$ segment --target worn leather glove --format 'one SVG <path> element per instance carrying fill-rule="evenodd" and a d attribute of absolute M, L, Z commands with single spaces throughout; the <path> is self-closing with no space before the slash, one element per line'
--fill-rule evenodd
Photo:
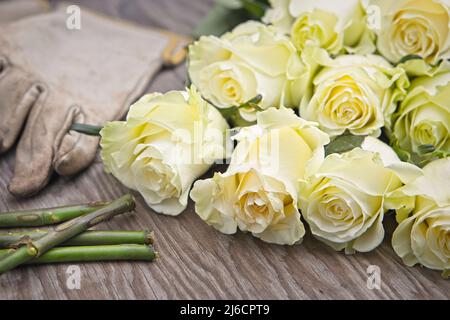
<path fill-rule="evenodd" d="M 8 0 L 4 1 L 0 1 L 0 24 L 3 23 L 11 22 L 30 15 L 47 12 L 50 8 L 48 2 L 44 0 Z"/>
<path fill-rule="evenodd" d="M 0 153 L 7 151 L 14 143 L 24 126 L 17 150 L 14 176 L 9 185 L 10 192 L 17 196 L 27 196 L 35 193 L 45 186 L 54 170 L 61 175 L 72 175 L 87 167 L 95 157 L 99 138 L 80 134 L 69 130 L 73 123 L 84 123 L 102 126 L 107 121 L 121 118 L 127 110 L 129 105 L 142 93 L 149 81 L 164 63 L 168 64 L 182 62 L 184 55 L 177 44 L 186 40 L 169 33 L 146 29 L 133 24 L 108 18 L 85 9 L 81 9 L 81 30 L 67 30 L 65 7 L 60 7 L 53 12 L 26 18 L 0 28 Z"/>

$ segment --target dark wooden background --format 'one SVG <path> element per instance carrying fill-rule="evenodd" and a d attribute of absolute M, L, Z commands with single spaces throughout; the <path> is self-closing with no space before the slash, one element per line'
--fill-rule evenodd
<path fill-rule="evenodd" d="M 386 222 L 387 234 L 384 243 L 371 253 L 348 256 L 333 251 L 307 235 L 302 245 L 290 247 L 269 245 L 247 234 L 240 233 L 234 236 L 226 236 L 209 227 L 197 217 L 191 203 L 187 211 L 175 218 L 156 214 L 138 197 L 137 213 L 115 218 L 99 229 L 154 229 L 157 237 L 157 249 L 163 257 L 155 263 L 101 263 L 79 264 L 82 274 L 80 290 L 69 290 L 66 286 L 66 272 L 68 265 L 59 265 L 23 267 L 0 277 L 0 298 L 7 299 L 208 299 L 216 298 L 283 299 L 433 299 L 450 299 L 450 282 L 442 279 L 439 272 L 419 267 L 409 268 L 403 265 L 390 246 L 390 239 L 394 225 L 392 217 L 388 217 Z M 0 211 L 47 207 L 106 199 L 113 199 L 128 191 L 114 179 L 103 172 L 103 166 L 99 160 L 83 173 L 71 178 L 54 177 L 50 185 L 39 195 L 27 200 L 16 200 L 7 191 L 7 184 L 12 175 L 14 164 L 14 150 L 0 158 Z M 176 32 L 188 34 L 212 5 L 210 0 L 86 0 L 76 2 L 114 16 L 118 16 L 152 26 L 169 29 Z M 181 66 L 174 70 L 164 70 L 150 85 L 148 91 L 164 91 L 184 88 L 186 69 Z M 382 283 L 381 290 L 370 290 L 367 286 L 367 268 L 370 264 L 380 266 Z"/>

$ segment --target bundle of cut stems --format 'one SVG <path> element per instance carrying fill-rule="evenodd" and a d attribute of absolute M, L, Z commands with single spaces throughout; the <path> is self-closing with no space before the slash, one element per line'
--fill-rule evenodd
<path fill-rule="evenodd" d="M 51 225 L 63 221 L 67 221 L 57 226 L 54 230 L 48 231 L 35 230 L 30 232 L 14 232 L 0 233 L 0 247 L 5 249 L 0 251 L 0 274 L 7 272 L 23 264 L 36 264 L 70 262 L 115 260 L 136 260 L 151 261 L 158 257 L 158 253 L 154 249 L 152 245 L 154 240 L 153 233 L 148 231 L 89 231 L 88 229 L 119 214 L 131 211 L 135 208 L 134 198 L 130 195 L 126 195 L 110 203 L 96 203 L 84 205 L 60 207 L 56 208 L 5 213 L 0 215 L 0 227 L 15 227 Z"/>

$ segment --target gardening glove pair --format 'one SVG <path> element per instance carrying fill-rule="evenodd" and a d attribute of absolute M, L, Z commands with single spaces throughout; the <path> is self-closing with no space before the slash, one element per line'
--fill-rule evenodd
<path fill-rule="evenodd" d="M 0 24 L 9 22 L 14 21 L 27 16 L 45 12 L 49 11 L 50 7 L 47 1 L 43 0 L 7 0 L 5 1 L 0 1 Z"/>
<path fill-rule="evenodd" d="M 183 61 L 185 53 L 183 44 L 187 44 L 187 39 L 171 33 L 144 28 L 130 23 L 102 16 L 86 9 L 81 9 L 81 29 L 69 29 L 66 24 L 68 15 L 62 5 L 53 12 L 29 17 L 0 27 L 0 153 L 6 152 L 22 134 L 17 148 L 14 175 L 9 185 L 9 191 L 15 196 L 29 196 L 41 190 L 48 182 L 54 170 L 61 175 L 72 175 L 87 167 L 95 158 L 98 145 L 98 137 L 83 135 L 70 130 L 73 123 L 89 124 L 101 126 L 108 121 L 119 119 L 126 113 L 130 104 L 142 94 L 151 79 L 163 64 L 174 65 Z"/>

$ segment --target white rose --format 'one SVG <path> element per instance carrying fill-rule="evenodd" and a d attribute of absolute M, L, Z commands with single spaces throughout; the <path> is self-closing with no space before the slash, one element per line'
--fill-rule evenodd
<path fill-rule="evenodd" d="M 314 236 L 334 249 L 339 251 L 343 249 L 349 254 L 355 251 L 366 252 L 373 250 L 382 242 L 384 235 L 383 220 L 385 212 L 390 208 L 385 200 L 389 195 L 402 187 L 404 182 L 411 181 L 421 173 L 417 167 L 400 161 L 395 155 L 389 146 L 374 138 L 368 137 L 363 143 L 361 148 L 356 148 L 351 151 L 341 154 L 332 154 L 327 156 L 319 169 L 306 179 L 300 181 L 299 198 L 299 204 L 303 217 L 308 223 Z"/>
<path fill-rule="evenodd" d="M 263 21 L 270 23 L 285 33 L 290 33 L 292 39 L 298 50 L 302 50 L 308 46 L 316 46 L 324 49 L 333 55 L 345 50 L 349 52 L 363 54 L 373 53 L 375 49 L 373 32 L 368 27 L 366 21 L 366 12 L 360 0 L 348 0 L 344 1 L 326 0 L 313 1 L 305 0 L 289 0 L 287 1 L 271 1 L 271 9 L 268 10 Z"/>
<path fill-rule="evenodd" d="M 407 154 L 408 159 L 422 166 L 436 157 L 450 155 L 450 106 L 449 102 L 450 96 L 450 63 L 444 61 L 440 66 L 435 68 L 430 74 L 415 78 L 412 82 L 405 99 L 401 103 L 398 110 L 393 116 L 392 127 L 390 133 L 390 137 L 394 146 Z M 432 148 L 430 152 L 421 152 L 422 147 Z M 424 65 L 421 62 L 415 69 L 418 73 L 422 73 L 419 67 Z M 411 63 L 409 67 L 411 71 L 413 63 Z"/>
<path fill-rule="evenodd" d="M 128 188 L 134 189 L 140 192 L 149 206 L 156 211 L 170 215 L 177 215 L 186 208 L 188 195 L 192 183 L 209 169 L 215 159 L 221 159 L 225 156 L 224 140 L 225 131 L 228 127 L 227 123 L 216 109 L 201 98 L 193 87 L 189 92 L 172 91 L 163 95 L 158 93 L 144 96 L 130 108 L 126 121 L 117 121 L 108 123 L 101 132 L 101 154 L 106 170 L 111 173 Z"/>
<path fill-rule="evenodd" d="M 450 271 L 450 190 L 449 186 L 450 178 L 450 158 L 433 161 L 422 169 L 424 174 L 413 182 L 406 185 L 402 191 L 406 197 L 412 197 L 415 201 L 415 206 L 409 215 L 401 214 L 398 218 L 400 223 L 393 235 L 392 244 L 395 251 L 403 260 L 406 265 L 411 266 L 419 263 L 431 269 L 442 270 L 447 277 Z"/>
<path fill-rule="evenodd" d="M 305 233 L 297 207 L 297 180 L 303 178 L 306 170 L 314 170 L 323 160 L 324 146 L 329 140 L 327 135 L 319 130 L 314 124 L 298 118 L 292 110 L 284 108 L 278 109 L 272 108 L 257 114 L 257 125 L 251 127 L 243 128 L 237 136 L 239 142 L 233 153 L 230 165 L 225 173 L 216 173 L 213 178 L 197 181 L 190 196 L 194 200 L 196 213 L 206 222 L 223 233 L 234 234 L 238 229 L 251 232 L 255 236 L 267 242 L 279 244 L 293 244 L 299 242 Z"/>
<path fill-rule="evenodd" d="M 291 82 L 301 77 L 303 70 L 303 65 L 293 45 L 287 36 L 277 33 L 275 29 L 254 21 L 249 21 L 238 26 L 231 32 L 224 35 L 220 38 L 212 36 L 202 37 L 189 48 L 189 75 L 193 84 L 197 86 L 203 97 L 219 108 L 223 109 L 240 106 L 257 96 L 261 95 L 262 99 L 258 104 L 260 108 L 265 109 L 282 105 L 288 107 L 296 107 L 300 101 L 291 101 Z M 256 109 L 252 108 L 248 109 L 240 108 L 240 114 L 244 119 L 251 122 L 256 120 Z"/>
<path fill-rule="evenodd" d="M 400 0 L 396 1 L 374 0 L 370 0 L 369 3 L 379 9 L 381 19 L 380 24 L 381 29 L 377 30 L 378 36 L 377 46 L 380 53 L 392 62 L 396 63 L 406 56 L 411 55 L 418 55 L 430 63 L 434 63 L 441 59 L 446 59 L 450 57 L 450 32 L 449 28 L 450 20 L 450 2 L 447 0 Z"/>
<path fill-rule="evenodd" d="M 313 78 L 313 94 L 311 98 L 304 97 L 301 102 L 300 111 L 301 116 L 308 120 L 318 122 L 321 129 L 333 137 L 343 134 L 346 130 L 355 135 L 367 135 L 380 136 L 382 126 L 389 126 L 391 117 L 397 106 L 398 101 L 404 98 L 409 82 L 404 70 L 400 68 L 395 68 L 380 56 L 370 55 L 365 56 L 357 55 L 342 55 L 333 60 L 323 61 L 324 68 Z"/>

